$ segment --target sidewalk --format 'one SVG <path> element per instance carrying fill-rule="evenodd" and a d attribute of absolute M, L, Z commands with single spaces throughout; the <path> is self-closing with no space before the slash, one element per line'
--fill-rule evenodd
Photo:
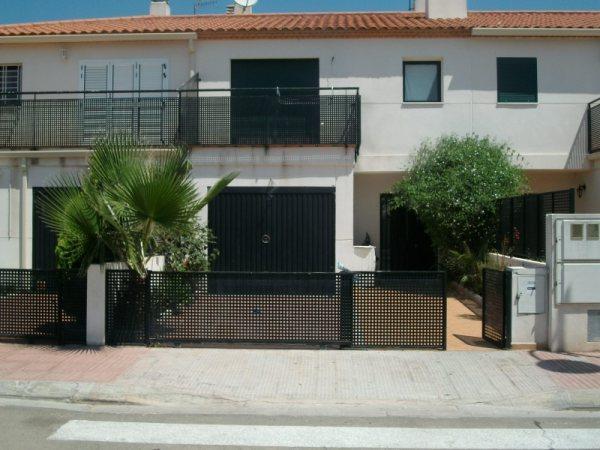
<path fill-rule="evenodd" d="M 442 410 L 477 405 L 493 408 L 535 408 L 552 411 L 574 408 L 600 408 L 600 354 L 568 355 L 545 352 L 495 351 L 466 352 L 301 350 L 164 348 L 126 347 L 95 349 L 73 347 L 65 348 L 0 344 L 0 397 L 55 400 L 74 402 L 111 402 L 129 404 L 204 407 L 220 404 L 241 412 L 252 407 L 298 412 L 303 409 L 314 415 L 342 410 L 394 414 L 415 406 Z"/>

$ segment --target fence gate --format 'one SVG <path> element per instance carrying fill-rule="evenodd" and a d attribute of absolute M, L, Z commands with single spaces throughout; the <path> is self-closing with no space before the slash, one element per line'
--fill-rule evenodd
<path fill-rule="evenodd" d="M 511 294 L 510 273 L 507 271 L 503 271 L 491 269 L 484 269 L 483 278 L 482 337 L 487 341 L 501 348 L 509 348 L 511 344 L 510 334 L 511 300 Z"/>
<path fill-rule="evenodd" d="M 0 269 L 0 338 L 49 339 L 64 343 L 86 343 L 86 305 L 87 283 L 86 277 L 79 277 L 76 271 L 54 270 L 36 270 Z"/>
<path fill-rule="evenodd" d="M 263 273 L 235 272 L 179 273 L 150 272 L 144 281 L 128 271 L 107 271 L 107 341 L 111 344 L 136 343 L 248 343 L 326 345 L 361 348 L 378 347 L 446 349 L 446 309 L 445 276 L 443 272 Z"/>

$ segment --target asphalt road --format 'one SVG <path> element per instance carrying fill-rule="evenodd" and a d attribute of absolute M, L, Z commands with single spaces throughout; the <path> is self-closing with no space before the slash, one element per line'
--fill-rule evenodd
<path fill-rule="evenodd" d="M 145 407 L 142 412 L 136 407 L 104 405 L 77 405 L 1 399 L 0 404 L 0 449 L 92 449 L 235 448 L 282 448 L 386 448 L 384 443 L 400 438 L 399 448 L 600 448 L 600 415 L 596 412 L 570 412 L 554 417 L 526 417 L 514 418 L 492 417 L 481 418 L 473 417 L 428 419 L 404 417 L 313 417 L 225 415 L 210 415 L 203 411 L 193 414 L 159 413 Z M 173 442 L 186 442 L 191 445 L 169 445 Z M 121 439 L 131 440 L 127 443 L 116 443 Z M 227 445 L 210 445 L 219 442 Z"/>

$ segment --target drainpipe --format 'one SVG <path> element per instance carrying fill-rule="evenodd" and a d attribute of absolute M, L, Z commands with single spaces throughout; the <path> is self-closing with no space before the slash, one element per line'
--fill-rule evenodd
<path fill-rule="evenodd" d="M 20 208 L 19 209 L 20 214 L 19 229 L 19 244 L 20 266 L 21 269 L 26 269 L 27 257 L 26 232 L 27 228 L 27 200 L 28 178 L 28 163 L 27 158 L 22 158 L 20 166 L 21 170 Z"/>
<path fill-rule="evenodd" d="M 188 41 L 188 62 L 189 74 L 190 78 L 194 76 L 196 72 L 196 39 L 191 37 Z"/>

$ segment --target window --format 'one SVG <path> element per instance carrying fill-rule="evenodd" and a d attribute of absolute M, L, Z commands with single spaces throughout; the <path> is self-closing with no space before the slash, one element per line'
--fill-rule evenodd
<path fill-rule="evenodd" d="M 498 103 L 536 103 L 538 99 L 537 58 L 497 58 L 497 77 Z"/>
<path fill-rule="evenodd" d="M 600 240 L 600 224 L 588 224 L 587 227 L 587 240 L 591 241 L 595 241 Z"/>
<path fill-rule="evenodd" d="M 584 227 L 583 224 L 571 224 L 571 240 L 583 240 Z"/>
<path fill-rule="evenodd" d="M 441 62 L 409 62 L 405 61 L 403 65 L 404 90 L 404 102 L 441 102 Z"/>
<path fill-rule="evenodd" d="M 0 65 L 0 100 L 16 100 L 20 97 L 17 93 L 21 91 L 21 66 L 17 65 Z"/>

